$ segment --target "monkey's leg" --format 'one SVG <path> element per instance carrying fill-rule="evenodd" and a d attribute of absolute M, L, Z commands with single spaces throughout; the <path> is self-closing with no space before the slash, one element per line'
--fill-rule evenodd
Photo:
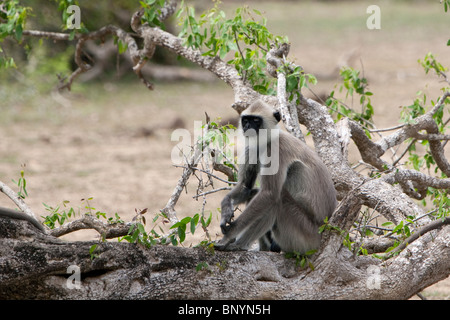
<path fill-rule="evenodd" d="M 273 231 L 272 235 L 276 243 L 286 252 L 296 252 L 303 253 L 319 247 L 321 237 L 318 231 L 319 229 L 319 225 L 315 223 L 311 215 L 304 206 L 300 205 L 292 200 L 291 197 L 283 196 L 282 208 L 278 213 L 277 220 L 277 224 Z"/>
<path fill-rule="evenodd" d="M 275 241 L 272 236 L 272 231 L 268 231 L 267 233 L 260 238 L 259 239 L 259 251 L 265 251 L 280 252 L 281 250 L 279 246 Z"/>
<path fill-rule="evenodd" d="M 269 231 L 270 231 L 275 222 L 277 209 L 279 206 L 279 201 L 274 200 L 265 192 L 259 192 L 249 204 L 242 214 L 233 222 L 231 223 L 228 231 L 224 238 L 218 242 L 216 248 L 219 250 L 246 250 L 252 243 L 256 241 Z"/>
<path fill-rule="evenodd" d="M 265 234 L 258 240 L 259 244 L 259 251 L 270 251 L 271 246 L 272 242 L 271 231 L 269 231 Z"/>

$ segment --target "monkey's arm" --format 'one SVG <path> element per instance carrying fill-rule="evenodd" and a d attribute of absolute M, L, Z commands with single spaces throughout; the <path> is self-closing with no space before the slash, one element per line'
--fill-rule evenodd
<path fill-rule="evenodd" d="M 221 203 L 221 221 L 220 226 L 223 234 L 226 234 L 230 226 L 229 225 L 234 215 L 234 207 L 242 203 L 248 202 L 258 193 L 259 189 L 253 189 L 258 173 L 258 165 L 250 165 L 246 164 L 241 166 L 239 170 L 239 176 L 238 183 L 233 190 L 228 193 L 224 198 Z"/>
<path fill-rule="evenodd" d="M 44 227 L 40 224 L 40 222 L 33 218 L 22 212 L 0 207 L 0 216 L 15 219 L 28 221 L 41 231 L 45 233 L 45 231 Z"/>
<path fill-rule="evenodd" d="M 245 209 L 239 217 L 228 225 L 226 232 L 221 240 L 214 245 L 219 250 L 247 250 L 250 245 L 271 230 L 276 220 L 277 213 L 281 208 L 281 193 L 287 170 L 280 170 L 274 175 L 261 175 L 261 188 L 254 197 L 248 204 Z M 247 196 L 251 195 L 252 191 L 248 191 Z"/>

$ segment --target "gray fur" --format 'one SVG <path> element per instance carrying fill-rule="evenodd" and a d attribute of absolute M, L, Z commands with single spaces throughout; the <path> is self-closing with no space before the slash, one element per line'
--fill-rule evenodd
<path fill-rule="evenodd" d="M 259 159 L 257 164 L 248 164 L 248 161 L 240 165 L 238 183 L 232 191 L 225 196 L 221 204 L 222 209 L 221 226 L 224 237 L 214 245 L 218 250 L 246 250 L 255 242 L 259 240 L 260 250 L 270 250 L 270 236 L 282 251 L 290 252 L 294 251 L 304 253 L 319 246 L 321 238 L 317 228 L 323 224 L 324 219 L 331 216 L 337 204 L 336 193 L 330 174 L 318 155 L 301 141 L 288 133 L 280 130 L 279 135 L 279 170 L 274 174 L 260 176 L 260 189 L 254 189 L 254 185 L 260 169 Z M 242 115 L 258 115 L 264 120 L 261 129 L 278 129 L 277 120 L 273 115 L 274 110 L 263 102 L 256 100 Z M 232 221 L 235 206 L 247 202 L 246 208 L 238 218 Z M 270 139 L 267 148 L 271 148 Z"/>

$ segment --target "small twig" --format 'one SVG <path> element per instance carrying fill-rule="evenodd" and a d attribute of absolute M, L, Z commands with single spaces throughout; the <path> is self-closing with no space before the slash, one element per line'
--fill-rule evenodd
<path fill-rule="evenodd" d="M 435 70 L 439 72 L 439 73 L 444 79 L 444 81 L 450 84 L 450 81 L 446 74 L 447 73 L 445 73 L 437 68 L 436 63 L 435 65 L 435 61 L 433 61 L 432 60 L 431 65 Z"/>
<path fill-rule="evenodd" d="M 242 61 L 244 61 L 244 57 L 245 58 L 241 50 L 238 39 L 236 31 L 235 30 L 234 35 L 235 39 L 238 50 L 239 53 L 242 59 Z M 247 73 L 244 69 L 243 72 L 243 79 L 242 79 L 245 84 L 246 81 Z"/>
<path fill-rule="evenodd" d="M 223 187 L 219 188 L 207 191 L 196 195 L 191 198 L 198 200 L 197 199 L 200 197 L 204 196 L 221 191 L 227 190 L 231 190 L 233 188 L 231 187 Z"/>
<path fill-rule="evenodd" d="M 216 172 L 217 171 L 224 173 L 228 178 L 228 182 L 226 183 L 232 183 L 236 182 L 236 179 L 233 170 L 229 167 L 223 164 L 214 162 L 213 164 L 213 168 Z"/>
<path fill-rule="evenodd" d="M 268 50 L 257 43 L 257 41 L 254 41 L 254 44 L 260 48 L 263 52 L 268 52 Z M 243 33 L 249 40 L 253 40 L 246 32 L 242 31 L 242 35 Z"/>
<path fill-rule="evenodd" d="M 190 177 L 194 172 L 199 162 L 200 162 L 204 152 L 202 143 L 196 143 L 193 152 L 193 154 L 190 159 L 186 159 L 186 166 L 183 167 L 183 172 L 177 183 L 174 190 L 165 207 L 160 211 L 166 215 L 172 225 L 180 221 L 175 210 L 175 206 L 184 188 L 185 188 Z M 204 127 L 204 131 L 202 134 L 203 138 L 206 135 L 210 126 L 208 122 Z M 186 158 L 186 155 L 183 156 Z"/>
<path fill-rule="evenodd" d="M 405 226 L 409 226 L 413 223 L 418 221 L 419 220 L 429 216 L 434 213 L 438 211 L 438 209 L 434 209 L 434 210 L 428 212 L 421 215 L 410 222 L 406 223 Z M 391 231 L 385 235 L 383 236 L 387 238 L 388 238 L 392 236 L 394 234 Z"/>
<path fill-rule="evenodd" d="M 194 171 L 193 167 L 196 167 L 202 156 L 202 150 L 196 147 L 194 151 L 194 154 L 187 165 L 184 169 L 182 174 L 174 190 L 165 207 L 161 211 L 166 214 L 172 225 L 179 221 L 176 212 L 174 208 L 180 196 L 182 191 L 185 187 L 189 178 Z"/>
<path fill-rule="evenodd" d="M 391 232 L 394 229 L 387 228 L 371 225 L 364 225 L 363 228 L 367 228 L 380 230 L 385 231 Z"/>
<path fill-rule="evenodd" d="M 412 145 L 416 142 L 416 139 L 413 139 L 405 149 L 401 155 L 392 163 L 392 166 L 395 167 L 398 162 L 402 159 L 409 150 Z"/>
<path fill-rule="evenodd" d="M 228 181 L 221 178 L 213 174 L 212 173 L 205 170 L 201 169 L 197 167 L 190 167 L 191 170 L 194 170 L 202 172 L 220 181 L 224 182 L 228 184 L 232 184 L 234 185 L 238 183 L 233 181 Z M 174 167 L 178 167 L 186 169 L 188 169 L 188 167 L 179 165 L 173 165 Z"/>
<path fill-rule="evenodd" d="M 426 225 L 419 229 L 415 232 L 398 246 L 387 255 L 386 255 L 385 259 L 387 259 L 398 253 L 404 249 L 410 244 L 424 234 L 429 232 L 435 229 L 437 229 L 445 225 L 450 224 L 450 217 L 445 217 L 447 218 L 436 220 Z"/>
<path fill-rule="evenodd" d="M 367 128 L 368 131 L 372 133 L 381 132 L 391 131 L 394 130 L 399 129 L 405 126 L 405 124 L 400 124 L 402 125 L 398 125 L 393 127 L 387 128 L 375 129 L 371 129 Z"/>
<path fill-rule="evenodd" d="M 81 218 L 67 223 L 61 226 L 50 231 L 50 235 L 56 237 L 60 237 L 67 234 L 80 230 L 87 229 L 93 229 L 97 231 L 104 239 L 110 239 L 119 237 L 127 235 L 132 224 L 132 222 L 124 223 L 109 224 L 97 219 L 90 215 L 86 214 Z"/>
<path fill-rule="evenodd" d="M 422 300 L 428 300 L 423 294 L 419 292 L 420 293 L 415 294 Z"/>

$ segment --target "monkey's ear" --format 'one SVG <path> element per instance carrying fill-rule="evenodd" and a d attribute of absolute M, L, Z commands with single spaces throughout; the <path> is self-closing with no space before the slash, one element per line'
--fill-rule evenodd
<path fill-rule="evenodd" d="M 274 114 L 274 116 L 278 123 L 281 119 L 281 115 L 279 111 L 274 111 L 273 116 Z"/>

